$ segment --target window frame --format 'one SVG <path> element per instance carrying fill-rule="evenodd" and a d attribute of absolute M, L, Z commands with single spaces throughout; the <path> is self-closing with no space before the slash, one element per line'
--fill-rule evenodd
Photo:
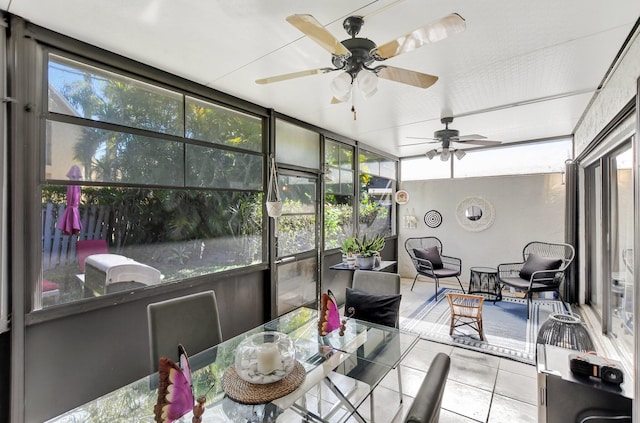
<path fill-rule="evenodd" d="M 0 334 L 9 330 L 9 318 L 8 297 L 9 293 L 8 286 L 9 281 L 8 276 L 8 267 L 9 263 L 8 248 L 8 236 L 5 230 L 8 226 L 8 199 L 8 136 L 6 124 L 7 120 L 7 107 L 8 103 L 7 92 L 7 77 L 6 72 L 7 66 L 6 31 L 2 30 L 0 33 L 0 82 L 1 96 L 3 100 L 0 119 Z"/>
<path fill-rule="evenodd" d="M 45 34 L 60 43 L 52 43 L 48 40 L 35 39 L 37 60 L 36 69 L 41 86 L 35 89 L 35 95 L 40 98 L 41 113 L 30 115 L 38 136 L 32 141 L 38 170 L 35 182 L 37 193 L 44 184 L 68 184 L 68 180 L 48 179 L 44 173 L 46 156 L 46 145 L 42 142 L 46 136 L 46 126 L 48 121 L 80 124 L 86 126 L 129 132 L 181 142 L 185 145 L 195 145 L 222 151 L 228 151 L 259 156 L 263 165 L 262 178 L 262 189 L 175 187 L 170 188 L 202 191 L 253 192 L 264 195 L 266 188 L 266 162 L 268 143 L 269 110 L 257 106 L 247 102 L 133 61 L 83 44 L 81 49 L 65 48 L 68 40 L 63 36 L 52 34 L 45 30 Z M 185 98 L 190 97 L 244 115 L 260 119 L 262 136 L 261 151 L 257 151 L 136 128 L 56 113 L 48 111 L 48 63 L 49 53 L 67 58 L 169 90 L 179 92 Z M 53 317 L 65 316 L 132 300 L 129 291 L 78 301 L 63 303 L 55 307 L 39 308 L 42 295 L 40 285 L 42 270 L 42 249 L 29 249 L 29 260 L 37 266 L 39 276 L 28 289 L 30 300 L 25 304 L 26 322 L 30 324 L 48 320 Z M 187 281 L 192 285 L 236 274 L 268 268 L 267 217 L 263 211 L 262 221 L 263 229 L 259 235 L 262 243 L 262 257 L 260 262 L 237 268 L 212 273 L 140 290 L 142 297 L 181 290 L 182 282 Z M 156 185 L 107 183 L 84 181 L 82 185 L 140 187 L 163 188 Z M 34 213 L 30 219 L 33 223 L 40 216 L 41 202 L 34 196 L 32 205 Z M 42 235 L 41 223 L 36 232 L 39 239 Z"/>

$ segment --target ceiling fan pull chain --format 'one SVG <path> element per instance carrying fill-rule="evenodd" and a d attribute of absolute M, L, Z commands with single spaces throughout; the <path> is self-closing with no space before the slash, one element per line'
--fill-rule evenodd
<path fill-rule="evenodd" d="M 353 84 L 352 83 L 351 98 L 352 104 L 351 111 L 353 114 L 353 119 L 354 121 L 357 119 L 357 115 L 355 107 L 356 98 L 356 92 L 353 88 Z"/>

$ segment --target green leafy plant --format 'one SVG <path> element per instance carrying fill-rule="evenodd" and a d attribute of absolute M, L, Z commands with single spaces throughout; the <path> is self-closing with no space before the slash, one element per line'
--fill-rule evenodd
<path fill-rule="evenodd" d="M 356 243 L 358 244 L 358 249 L 357 253 L 362 257 L 370 257 L 375 255 L 379 255 L 380 251 L 384 248 L 385 244 L 385 238 L 379 235 L 369 239 L 368 240 L 366 235 L 364 235 L 361 240 L 356 239 Z"/>
<path fill-rule="evenodd" d="M 357 253 L 359 249 L 359 244 L 357 239 L 353 237 L 348 237 L 342 242 L 341 246 L 341 250 L 342 254 L 349 256 L 349 255 Z"/>

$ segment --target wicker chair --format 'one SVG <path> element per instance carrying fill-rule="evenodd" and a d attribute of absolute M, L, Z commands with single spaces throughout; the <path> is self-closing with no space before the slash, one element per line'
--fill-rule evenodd
<path fill-rule="evenodd" d="M 465 292 L 463 287 L 459 278 L 462 266 L 461 259 L 441 254 L 443 251 L 442 242 L 436 237 L 421 237 L 419 238 L 408 238 L 405 242 L 405 248 L 412 261 L 417 273 L 412 284 L 411 289 L 412 291 L 418 276 L 424 276 L 435 280 L 435 299 L 437 300 L 440 278 L 455 277 L 460 285 L 463 292 Z M 436 251 L 435 260 L 427 258 L 429 254 L 421 254 L 421 257 L 417 256 L 420 251 Z"/>
<path fill-rule="evenodd" d="M 446 294 L 448 300 L 451 312 L 450 325 L 450 335 L 452 335 L 455 328 L 462 326 L 467 326 L 478 332 L 480 340 L 484 341 L 483 325 L 482 316 L 482 312 L 484 297 L 477 295 L 450 293 Z"/>
<path fill-rule="evenodd" d="M 526 292 L 527 302 L 527 311 L 529 316 L 533 292 L 556 292 L 562 300 L 560 286 L 565 279 L 567 269 L 573 261 L 575 254 L 573 246 L 563 243 L 553 243 L 534 241 L 527 244 L 523 249 L 523 261 L 515 263 L 506 263 L 498 265 L 498 278 L 500 283 Z"/>

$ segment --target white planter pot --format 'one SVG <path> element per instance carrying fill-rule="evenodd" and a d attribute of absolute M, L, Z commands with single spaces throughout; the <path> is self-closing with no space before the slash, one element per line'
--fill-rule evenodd
<path fill-rule="evenodd" d="M 356 259 L 358 263 L 358 267 L 363 270 L 372 269 L 374 266 L 376 257 L 374 256 L 366 257 L 356 256 Z"/>

